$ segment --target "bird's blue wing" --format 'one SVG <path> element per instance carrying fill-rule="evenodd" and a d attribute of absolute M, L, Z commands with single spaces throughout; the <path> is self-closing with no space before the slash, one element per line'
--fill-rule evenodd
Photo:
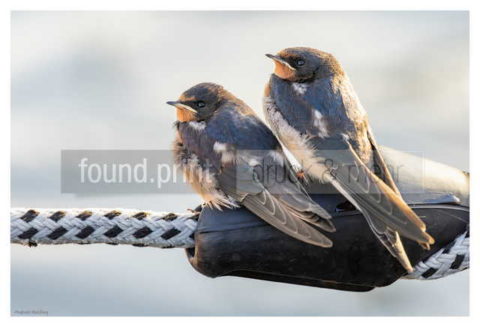
<path fill-rule="evenodd" d="M 257 117 L 252 112 L 246 114 L 241 112 L 235 108 L 235 104 L 231 104 L 219 111 L 209 122 L 205 131 L 208 136 L 218 142 L 234 145 L 237 149 L 248 150 L 265 150 L 276 149 L 280 147 L 279 143 L 269 128 Z"/>
<path fill-rule="evenodd" d="M 397 192 L 376 176 L 361 160 L 353 147 L 354 142 L 342 135 L 342 130 L 350 128 L 335 121 L 328 121 L 338 129 L 325 133 L 318 127 L 323 125 L 315 121 L 315 110 L 327 116 L 330 110 L 337 110 L 341 114 L 329 115 L 328 119 L 337 119 L 342 121 L 341 115 L 349 112 L 339 109 L 345 99 L 339 100 L 338 95 L 332 94 L 327 94 L 323 97 L 317 93 L 314 97 L 315 87 L 325 87 L 319 84 L 311 85 L 303 96 L 296 94 L 294 89 L 289 83 L 274 76 L 270 81 L 270 91 L 269 95 L 277 110 L 294 129 L 305 136 L 309 147 L 314 149 L 318 160 L 318 164 L 328 168 L 333 175 L 332 184 L 364 214 L 377 236 L 385 234 L 390 228 L 405 236 L 425 244 L 432 243 L 433 239 L 425 232 L 425 226 L 415 213 L 406 205 Z"/>
<path fill-rule="evenodd" d="M 280 145 L 269 129 L 254 116 L 245 118 L 232 113 L 215 116 L 215 121 L 209 121 L 205 129 L 200 130 L 189 127 L 187 123 L 181 123 L 179 130 L 186 146 L 190 148 L 203 161 L 210 160 L 215 169 L 215 177 L 219 187 L 223 192 L 243 205 L 268 223 L 289 235 L 305 242 L 324 247 L 330 247 L 332 241 L 309 224 L 312 224 L 330 232 L 335 231 L 333 226 L 328 220 L 331 216 L 311 199 L 298 181 L 280 150 Z M 238 151 L 242 151 L 240 160 L 222 160 L 222 152 L 229 149 L 235 151 L 234 155 L 239 156 Z M 258 165 L 258 150 L 264 155 Z M 222 144 L 222 151 L 218 151 L 218 143 Z"/>

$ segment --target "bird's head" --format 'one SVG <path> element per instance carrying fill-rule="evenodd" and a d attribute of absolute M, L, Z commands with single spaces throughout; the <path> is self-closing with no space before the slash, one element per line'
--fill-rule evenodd
<path fill-rule="evenodd" d="M 198 121 L 205 120 L 212 116 L 215 112 L 231 95 L 222 86 L 212 83 L 200 83 L 183 92 L 177 101 L 168 101 L 167 104 L 174 106 L 177 110 L 177 119 L 182 122 L 191 121 Z"/>
<path fill-rule="evenodd" d="M 267 54 L 265 55 L 272 59 L 275 65 L 274 74 L 280 78 L 294 82 L 300 82 L 323 77 L 339 74 L 343 74 L 343 70 L 341 66 L 334 56 L 328 53 L 316 49 L 304 47 L 294 47 L 282 50 L 277 55 Z"/>

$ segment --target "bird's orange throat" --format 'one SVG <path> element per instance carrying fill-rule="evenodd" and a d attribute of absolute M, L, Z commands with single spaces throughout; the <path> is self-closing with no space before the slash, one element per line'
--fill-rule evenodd
<path fill-rule="evenodd" d="M 278 77 L 282 79 L 289 80 L 293 78 L 295 73 L 294 72 L 291 68 L 285 65 L 280 62 L 276 61 L 274 61 L 275 66 L 274 70 L 274 74 L 278 76 Z"/>
<path fill-rule="evenodd" d="M 187 122 L 191 121 L 195 119 L 195 113 L 192 112 L 188 110 L 181 108 L 177 108 L 176 110 L 177 116 L 177 120 L 181 122 Z"/>

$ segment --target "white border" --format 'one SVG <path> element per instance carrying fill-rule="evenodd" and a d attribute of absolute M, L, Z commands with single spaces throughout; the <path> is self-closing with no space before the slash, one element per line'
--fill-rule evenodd
<path fill-rule="evenodd" d="M 431 324 L 437 326 L 449 326 L 479 325 L 479 306 L 477 258 L 475 249 L 480 243 L 475 240 L 479 217 L 477 203 L 479 193 L 476 172 L 479 165 L 479 152 L 474 145 L 476 140 L 480 139 L 480 128 L 475 128 L 480 122 L 478 118 L 479 103 L 478 98 L 480 88 L 479 81 L 478 46 L 479 24 L 478 1 L 416 1 L 412 0 L 394 1 L 330 1 L 323 3 L 319 1 L 283 0 L 268 1 L 256 0 L 231 1 L 211 0 L 196 1 L 190 0 L 178 0 L 161 3 L 157 0 L 113 1 L 88 0 L 78 1 L 45 0 L 41 1 L 26 0 L 24 1 L 3 1 L 0 19 L 1 33 L 1 71 L 2 109 L 0 113 L 0 140 L 2 147 L 2 154 L 0 178 L 1 184 L 1 240 L 0 257 L 2 261 L 0 272 L 0 307 L 2 326 L 35 324 L 37 326 L 82 325 L 106 323 L 118 325 L 129 324 L 169 324 L 176 326 L 185 324 L 226 326 L 224 325 L 265 324 L 276 326 L 296 324 L 337 324 L 405 326 L 407 324 Z M 10 10 L 236 10 L 241 10 L 470 10 L 471 32 L 471 77 L 470 90 L 471 122 L 471 168 L 473 181 L 472 186 L 472 235 L 473 233 L 470 276 L 471 287 L 470 318 L 257 318 L 191 318 L 109 318 L 108 322 L 101 318 L 10 318 L 9 265 L 10 260 L 9 241 L 9 223 L 10 187 L 9 183 L 10 157 Z M 156 319 L 162 319 L 162 321 L 151 321 Z"/>

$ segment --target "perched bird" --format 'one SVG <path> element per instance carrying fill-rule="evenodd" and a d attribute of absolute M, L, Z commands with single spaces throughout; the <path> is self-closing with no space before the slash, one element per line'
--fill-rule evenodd
<path fill-rule="evenodd" d="M 426 232 L 426 226 L 404 201 L 379 151 L 368 122 L 367 115 L 359 100 L 349 79 L 340 64 L 333 55 L 311 48 L 298 47 L 284 49 L 276 55 L 266 54 L 274 61 L 275 69 L 265 89 L 264 109 L 267 120 L 274 132 L 287 149 L 292 153 L 302 166 L 306 175 L 322 182 L 330 182 L 352 204 L 364 215 L 373 232 L 390 252 L 403 266 L 409 272 L 413 270 L 399 235 L 416 241 L 425 248 L 434 243 L 434 239 Z"/>
<path fill-rule="evenodd" d="M 328 232 L 334 232 L 335 228 L 330 220 L 331 216 L 310 198 L 297 178 L 285 156 L 278 141 L 270 130 L 245 103 L 219 85 L 211 83 L 201 83 L 185 91 L 177 101 L 166 102 L 176 108 L 178 119 L 175 123 L 177 134 L 174 143 L 175 163 L 182 169 L 187 180 L 209 205 L 220 209 L 224 207 L 231 208 L 244 206 L 271 225 L 283 232 L 302 241 L 322 247 L 332 247 L 331 240 L 311 225 L 317 226 Z"/>

